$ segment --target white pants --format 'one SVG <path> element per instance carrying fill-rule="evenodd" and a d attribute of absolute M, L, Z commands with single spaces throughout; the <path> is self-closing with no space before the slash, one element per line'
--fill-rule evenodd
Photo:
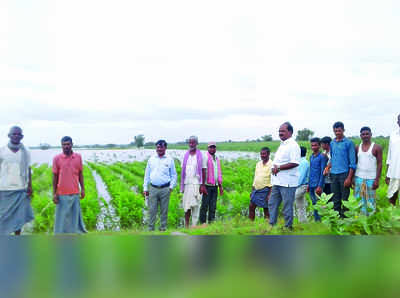
<path fill-rule="evenodd" d="M 182 203 L 185 213 L 189 210 L 191 210 L 192 224 L 192 226 L 196 226 L 198 224 L 200 208 L 202 197 L 202 196 L 199 191 L 199 185 L 197 184 L 187 184 L 184 188 L 183 201 Z"/>
<path fill-rule="evenodd" d="M 199 219 L 200 206 L 194 206 L 190 208 L 191 212 L 192 223 L 191 225 L 192 227 L 197 226 Z"/>
<path fill-rule="evenodd" d="M 387 197 L 389 199 L 393 197 L 396 192 L 400 191 L 400 179 L 391 178 L 390 181 L 388 188 Z"/>
<path fill-rule="evenodd" d="M 299 222 L 302 223 L 307 222 L 307 215 L 306 211 L 307 203 L 305 196 L 307 192 L 307 185 L 300 185 L 296 190 L 295 197 L 296 211 Z"/>

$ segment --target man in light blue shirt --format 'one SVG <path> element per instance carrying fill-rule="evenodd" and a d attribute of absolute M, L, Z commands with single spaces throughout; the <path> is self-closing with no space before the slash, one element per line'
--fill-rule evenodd
<path fill-rule="evenodd" d="M 305 197 L 308 189 L 309 173 L 310 165 L 306 157 L 307 149 L 304 147 L 300 147 L 301 151 L 301 158 L 300 163 L 298 167 L 299 175 L 299 184 L 296 190 L 295 197 L 296 201 L 296 210 L 299 222 L 304 223 L 302 222 L 307 222 L 307 218 L 306 209 L 307 205 Z"/>
<path fill-rule="evenodd" d="M 145 172 L 144 183 L 143 187 L 144 191 L 144 196 L 148 198 L 149 218 L 149 230 L 154 232 L 156 218 L 158 209 L 158 205 L 160 205 L 160 223 L 161 221 L 160 231 L 165 231 L 167 227 L 168 209 L 170 194 L 176 185 L 177 177 L 174 160 L 170 157 L 165 155 L 167 144 L 163 139 L 156 142 L 156 149 L 157 155 L 152 156 L 148 161 Z"/>

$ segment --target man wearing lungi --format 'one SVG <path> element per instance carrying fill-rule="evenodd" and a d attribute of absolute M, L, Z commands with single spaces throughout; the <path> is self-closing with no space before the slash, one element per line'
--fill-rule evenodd
<path fill-rule="evenodd" d="M 255 217 L 255 211 L 257 207 L 263 208 L 265 219 L 269 218 L 268 203 L 269 198 L 271 194 L 271 190 L 272 186 L 271 181 L 271 177 L 272 161 L 269 159 L 270 155 L 270 149 L 267 147 L 263 147 L 260 152 L 261 161 L 257 163 L 255 171 L 253 184 L 252 191 L 250 195 L 249 216 L 250 220 L 254 221 Z"/>
<path fill-rule="evenodd" d="M 80 202 L 85 196 L 85 189 L 84 185 L 82 159 L 80 155 L 72 151 L 73 143 L 71 138 L 66 136 L 61 141 L 63 153 L 54 157 L 53 164 L 53 200 L 56 205 L 56 210 L 54 230 L 54 234 L 69 233 L 86 233 L 81 211 Z"/>
<path fill-rule="evenodd" d="M 189 139 L 189 149 L 185 155 L 182 163 L 181 182 L 181 191 L 183 194 L 182 204 L 185 212 L 185 227 L 189 228 L 190 217 L 192 217 L 192 226 L 196 226 L 198 222 L 200 206 L 202 198 L 202 193 L 206 193 L 206 189 L 202 184 L 203 155 L 199 149 L 197 149 L 198 142 L 198 138 L 192 135 Z"/>
<path fill-rule="evenodd" d="M 200 224 L 206 223 L 208 212 L 208 223 L 214 222 L 215 218 L 216 209 L 218 194 L 218 189 L 220 195 L 223 195 L 222 179 L 222 175 L 220 159 L 216 155 L 216 142 L 210 142 L 208 145 L 208 151 L 205 158 L 203 160 L 203 187 L 206 189 L 203 193 L 201 206 L 200 211 Z"/>
<path fill-rule="evenodd" d="M 23 138 L 23 133 L 21 128 L 16 126 L 11 128 L 8 135 L 9 139 L 8 145 L 0 149 L 0 234 L 7 235 L 14 232 L 16 235 L 20 235 L 23 225 L 34 219 L 32 208 L 30 203 L 30 199 L 32 195 L 31 170 L 30 166 L 31 162 L 30 153 L 21 142 Z"/>
<path fill-rule="evenodd" d="M 376 190 L 379 186 L 379 182 L 382 171 L 382 167 L 383 151 L 381 146 L 372 142 L 371 143 L 372 133 L 370 127 L 363 127 L 360 131 L 360 136 L 363 142 L 358 146 L 356 146 L 357 162 L 357 166 L 355 176 L 355 187 L 354 196 L 361 200 L 362 207 L 361 210 L 366 216 L 376 211 Z"/>

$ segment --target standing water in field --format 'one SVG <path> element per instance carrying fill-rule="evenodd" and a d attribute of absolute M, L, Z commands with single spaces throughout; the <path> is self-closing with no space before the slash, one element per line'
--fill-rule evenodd
<path fill-rule="evenodd" d="M 99 201 L 100 206 L 101 210 L 97 223 L 97 230 L 101 231 L 104 230 L 109 230 L 118 231 L 120 230 L 119 219 L 111 203 L 111 197 L 104 182 L 103 181 L 96 171 L 92 171 L 92 173 L 96 183 L 96 186 L 99 197 L 105 199 Z"/>
<path fill-rule="evenodd" d="M 89 162 L 111 164 L 118 162 L 132 162 L 137 161 L 141 162 L 146 160 L 151 156 L 155 154 L 155 151 L 150 149 L 140 149 L 118 150 L 93 150 L 77 149 L 73 151 L 80 154 L 85 162 Z M 59 149 L 41 150 L 34 149 L 36 150 L 31 150 L 32 160 L 32 164 L 47 164 L 51 165 L 55 155 L 62 153 Z M 240 158 L 245 159 L 252 159 L 259 160 L 259 153 L 253 152 L 242 152 L 236 151 L 232 152 L 228 151 L 218 151 L 217 155 L 222 159 L 220 160 L 233 161 Z M 182 161 L 187 150 L 168 150 L 167 154 L 173 158 Z"/>

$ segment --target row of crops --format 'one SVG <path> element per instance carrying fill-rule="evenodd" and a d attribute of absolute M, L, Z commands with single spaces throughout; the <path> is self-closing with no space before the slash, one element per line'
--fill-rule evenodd
<path fill-rule="evenodd" d="M 112 197 L 112 203 L 120 219 L 120 225 L 122 229 L 136 228 L 140 228 L 144 223 L 143 211 L 146 207 L 143 195 L 143 180 L 146 162 L 122 163 L 119 162 L 111 165 L 89 163 L 88 166 L 99 174 L 107 186 L 109 192 Z M 225 193 L 218 202 L 217 207 L 217 218 L 222 219 L 246 214 L 249 201 L 253 171 L 256 161 L 250 160 L 239 160 L 224 164 L 224 181 Z M 181 204 L 182 195 L 179 191 L 179 187 L 176 187 L 172 193 L 170 198 L 168 218 L 169 227 L 177 228 L 182 226 L 184 213 Z M 181 169 L 180 164 L 177 160 L 176 165 L 179 182 Z"/>
<path fill-rule="evenodd" d="M 86 195 L 85 199 L 81 201 L 82 210 L 86 227 L 90 230 L 95 230 L 100 211 L 100 200 L 106 204 L 103 199 L 99 198 L 96 188 L 96 183 L 93 177 L 92 171 L 96 171 L 101 177 L 107 187 L 108 191 L 112 198 L 111 202 L 120 221 L 121 229 L 142 228 L 144 220 L 145 201 L 143 195 L 143 180 L 146 162 L 122 163 L 118 162 L 111 165 L 96 163 L 88 163 L 84 168 Z M 240 215 L 245 216 L 247 211 L 253 173 L 256 161 L 252 160 L 239 160 L 223 164 L 225 194 L 219 200 L 217 206 L 217 219 L 231 218 Z M 52 232 L 54 221 L 55 206 L 52 200 L 52 177 L 51 168 L 46 165 L 33 167 L 33 183 L 34 195 L 32 201 L 32 205 L 35 213 L 34 232 Z M 182 226 L 184 213 L 180 205 L 182 196 L 177 186 L 172 193 L 170 199 L 168 219 L 169 227 L 176 228 Z M 176 161 L 179 182 L 181 172 L 180 163 Z"/>

